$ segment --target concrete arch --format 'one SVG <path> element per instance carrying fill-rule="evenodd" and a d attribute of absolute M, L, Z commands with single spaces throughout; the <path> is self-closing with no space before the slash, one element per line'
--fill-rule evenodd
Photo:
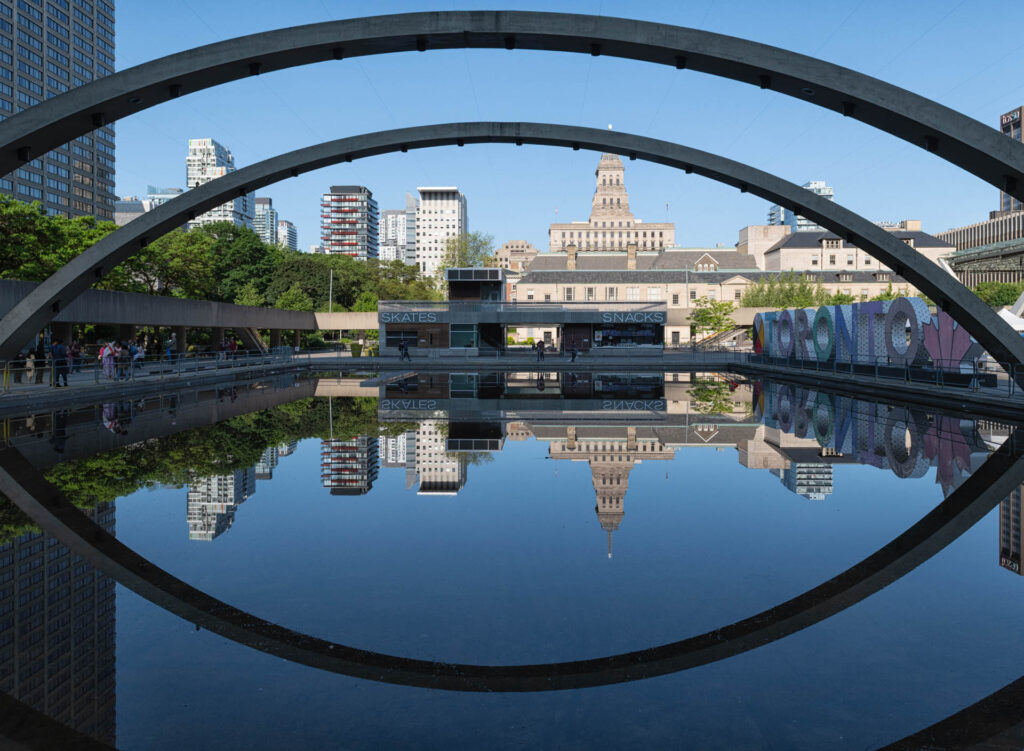
<path fill-rule="evenodd" d="M 374 133 L 340 139 L 293 151 L 249 166 L 191 190 L 141 216 L 89 248 L 32 291 L 0 320 L 0 359 L 9 359 L 66 304 L 144 245 L 237 194 L 249 192 L 300 173 L 351 160 L 407 149 L 482 143 L 538 144 L 614 152 L 633 159 L 643 159 L 704 176 L 793 209 L 853 242 L 915 285 L 957 320 L 998 360 L 1020 366 L 1024 361 L 1024 339 L 956 279 L 926 259 L 895 236 L 845 208 L 778 177 L 733 160 L 677 144 L 615 131 L 550 124 L 505 122 L 481 122 L 422 126 Z"/>
<path fill-rule="evenodd" d="M 402 51 L 469 48 L 496 48 L 562 51 L 628 58 L 699 71 L 771 89 L 853 117 L 928 150 L 1024 200 L 1024 147 L 984 124 L 926 98 L 858 72 L 808 56 L 735 37 L 671 25 L 602 16 L 522 11 L 441 11 L 378 16 L 293 27 L 231 39 L 167 56 L 114 74 L 36 105 L 0 123 L 0 174 L 11 172 L 22 162 L 105 124 L 184 94 L 253 75 L 311 63 Z"/>
<path fill-rule="evenodd" d="M 322 670 L 380 682 L 456 691 L 525 692 L 577 689 L 632 681 L 678 672 L 732 657 L 778 640 L 817 623 L 869 597 L 913 570 L 966 532 L 1019 485 L 1024 468 L 1024 456 L 1011 450 L 1024 436 L 1024 427 L 1012 432 L 1002 451 L 993 455 L 955 491 L 908 530 L 871 555 L 835 577 L 780 605 L 719 629 L 657 647 L 593 659 L 533 665 L 483 665 L 434 662 L 372 652 L 298 633 L 233 607 L 183 582 L 134 552 L 74 507 L 70 500 L 45 481 L 13 447 L 0 451 L 0 492 L 89 563 L 160 607 L 226 638 L 267 653 Z"/>

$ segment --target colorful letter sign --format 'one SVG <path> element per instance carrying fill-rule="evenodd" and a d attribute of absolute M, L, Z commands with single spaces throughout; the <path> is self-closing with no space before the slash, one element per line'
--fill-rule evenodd
<path fill-rule="evenodd" d="M 865 363 L 883 362 L 896 365 L 931 366 L 950 372 L 971 371 L 974 362 L 982 353 L 980 345 L 946 313 L 931 314 L 925 302 L 919 298 L 906 297 L 885 301 L 871 301 L 853 304 L 793 309 L 757 314 L 754 320 L 754 351 L 773 357 L 793 358 L 820 362 Z"/>

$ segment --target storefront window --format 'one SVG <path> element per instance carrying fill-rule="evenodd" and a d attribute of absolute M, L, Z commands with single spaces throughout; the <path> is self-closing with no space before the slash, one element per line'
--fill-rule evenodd
<path fill-rule="evenodd" d="M 451 324 L 450 329 L 450 348 L 465 347 L 477 347 L 477 328 L 475 324 Z"/>
<path fill-rule="evenodd" d="M 394 330 L 388 329 L 386 332 L 385 347 L 398 347 L 401 343 L 405 342 L 409 348 L 418 346 L 418 339 L 417 332 L 413 330 Z"/>

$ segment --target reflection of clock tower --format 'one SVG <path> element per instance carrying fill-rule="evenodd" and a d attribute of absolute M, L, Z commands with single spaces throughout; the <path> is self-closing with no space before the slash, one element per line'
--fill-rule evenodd
<path fill-rule="evenodd" d="M 592 481 L 596 496 L 595 510 L 600 524 L 607 534 L 608 557 L 612 558 L 612 533 L 617 530 L 624 516 L 624 498 L 628 489 L 630 473 L 634 465 L 644 459 L 671 460 L 675 452 L 665 447 L 655 438 L 637 440 L 636 427 L 625 428 L 625 435 L 578 438 L 576 427 L 568 427 L 566 441 L 552 441 L 549 450 L 552 458 L 588 462 L 591 470 Z M 615 427 L 616 434 L 623 429 Z"/>

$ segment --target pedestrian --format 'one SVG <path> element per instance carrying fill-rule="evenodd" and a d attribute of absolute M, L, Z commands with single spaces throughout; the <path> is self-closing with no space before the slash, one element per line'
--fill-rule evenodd
<path fill-rule="evenodd" d="M 101 346 L 99 354 L 100 361 L 102 364 L 102 369 L 105 376 L 108 380 L 113 380 L 114 376 L 114 361 L 115 353 L 113 343 L 109 341 Z"/>
<path fill-rule="evenodd" d="M 35 362 L 35 356 L 34 351 L 29 351 L 26 356 L 25 375 L 27 383 L 32 383 L 36 367 Z"/>
<path fill-rule="evenodd" d="M 143 369 L 145 353 L 141 346 L 137 343 L 135 339 L 129 341 L 130 346 L 129 351 L 131 356 L 132 364 L 132 369 Z"/>
<path fill-rule="evenodd" d="M 537 342 L 533 345 L 536 355 L 536 362 L 540 362 L 542 357 L 541 346 L 541 342 Z"/>
<path fill-rule="evenodd" d="M 82 352 L 81 346 L 79 340 L 75 339 L 72 342 L 69 348 L 69 356 L 71 368 L 73 373 L 77 373 L 81 371 Z"/>
<path fill-rule="evenodd" d="M 235 359 L 237 355 L 238 345 L 237 340 L 232 337 L 229 343 L 229 347 L 230 355 L 231 359 Z"/>
<path fill-rule="evenodd" d="M 172 332 L 170 337 L 166 343 L 166 352 L 167 360 L 169 361 L 173 359 L 173 354 L 177 349 L 177 341 L 176 332 Z"/>
<path fill-rule="evenodd" d="M 409 350 L 409 346 L 406 341 L 402 341 L 400 345 L 401 355 L 400 360 L 404 359 L 411 362 L 411 356 Z"/>
<path fill-rule="evenodd" d="M 575 363 L 578 352 L 577 348 L 575 346 L 571 346 L 569 350 L 571 358 L 571 362 Z"/>
<path fill-rule="evenodd" d="M 122 341 L 116 344 L 116 351 L 115 358 L 117 365 L 117 380 L 127 380 L 128 376 L 128 367 L 130 363 L 130 352 L 126 342 Z"/>
<path fill-rule="evenodd" d="M 48 353 L 43 339 L 39 338 L 35 351 L 35 384 L 42 384 L 44 380 L 47 371 L 46 364 L 48 357 Z"/>
<path fill-rule="evenodd" d="M 545 358 L 545 343 L 543 339 L 538 341 L 538 345 L 539 361 L 543 362 Z"/>
<path fill-rule="evenodd" d="M 58 338 L 52 339 L 51 354 L 54 372 L 53 387 L 68 387 L 68 350 L 62 339 Z"/>

